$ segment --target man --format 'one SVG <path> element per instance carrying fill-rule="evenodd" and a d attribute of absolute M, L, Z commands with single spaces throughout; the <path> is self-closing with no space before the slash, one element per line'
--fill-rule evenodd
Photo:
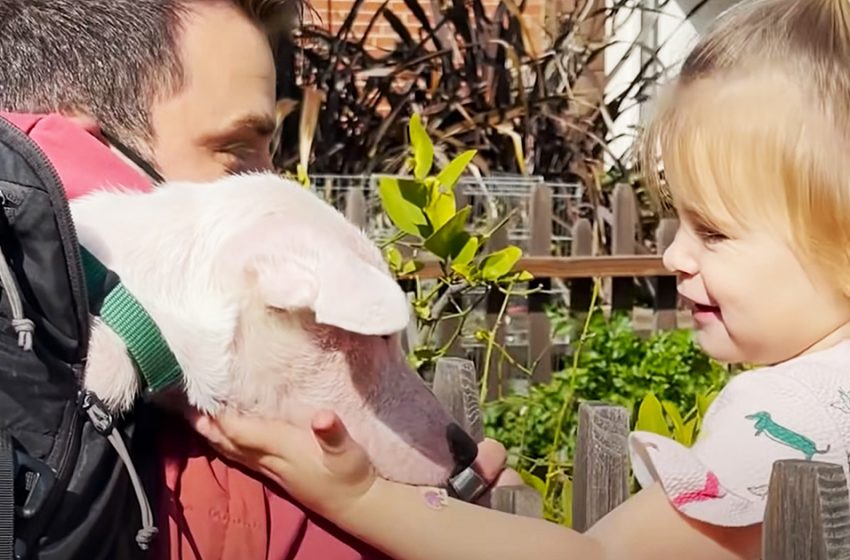
<path fill-rule="evenodd" d="M 0 0 L 0 111 L 20 113 L 59 113 L 67 119 L 44 119 L 47 136 L 59 130 L 61 142 L 102 141 L 90 149 L 90 158 L 108 156 L 166 180 L 209 180 L 233 172 L 267 169 L 271 166 L 269 147 L 275 127 L 275 69 L 269 37 L 290 27 L 298 14 L 297 0 Z M 267 559 L 356 559 L 372 553 L 346 535 L 333 535 L 323 522 L 253 476 L 224 462 L 182 422 L 171 418 L 161 436 L 164 477 L 168 490 L 160 505 L 160 554 L 176 558 Z M 110 180 L 85 161 L 61 161 L 61 147 L 55 160 L 70 198 Z M 33 127 L 38 120 L 18 119 Z M 67 129 L 70 120 L 78 130 Z M 105 152 L 110 145 L 117 154 Z"/>
<path fill-rule="evenodd" d="M 296 17 L 297 0 L 1 0 L 0 5 L 0 108 L 7 111 L 74 114 L 83 124 L 95 126 L 126 143 L 170 179 L 208 180 L 229 172 L 270 166 L 268 147 L 274 127 L 275 70 L 267 33 L 280 31 Z"/>

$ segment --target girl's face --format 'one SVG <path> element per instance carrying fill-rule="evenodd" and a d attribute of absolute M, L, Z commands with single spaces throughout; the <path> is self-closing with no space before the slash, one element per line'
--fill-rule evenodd
<path fill-rule="evenodd" d="M 735 231 L 723 231 L 706 223 L 694 209 L 684 204 L 678 204 L 680 227 L 673 243 L 664 254 L 664 265 L 678 275 L 678 292 L 692 308 L 698 342 L 709 355 L 720 361 L 736 363 L 773 364 L 813 350 L 828 346 L 850 335 L 850 302 L 833 284 L 798 259 L 788 242 L 770 228 L 729 228 Z"/>

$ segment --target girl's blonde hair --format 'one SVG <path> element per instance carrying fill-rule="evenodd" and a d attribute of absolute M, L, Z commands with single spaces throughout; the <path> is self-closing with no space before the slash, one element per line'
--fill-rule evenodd
<path fill-rule="evenodd" d="M 801 257 L 824 268 L 850 296 L 850 0 L 757 0 L 743 3 L 724 13 L 688 56 L 677 80 L 659 103 L 658 111 L 647 127 L 641 143 L 641 163 L 653 191 L 671 196 L 677 205 L 685 205 L 705 223 L 726 232 L 767 225 L 786 235 Z"/>

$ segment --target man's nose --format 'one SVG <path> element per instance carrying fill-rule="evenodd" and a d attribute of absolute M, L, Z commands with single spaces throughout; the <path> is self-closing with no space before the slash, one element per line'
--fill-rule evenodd
<path fill-rule="evenodd" d="M 453 475 L 458 473 L 466 468 L 471 466 L 477 457 L 478 449 L 476 442 L 456 423 L 448 424 L 446 435 L 450 452 L 454 460 L 454 466 Z"/>

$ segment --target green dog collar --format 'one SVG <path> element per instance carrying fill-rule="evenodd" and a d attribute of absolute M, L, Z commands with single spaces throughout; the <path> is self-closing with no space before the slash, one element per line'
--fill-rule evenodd
<path fill-rule="evenodd" d="M 182 371 L 175 356 L 168 345 L 156 323 L 133 294 L 126 288 L 114 272 L 106 268 L 91 252 L 80 246 L 83 269 L 88 293 L 91 301 L 101 301 L 99 310 L 92 311 L 123 340 L 148 393 L 157 393 L 182 382 Z"/>

